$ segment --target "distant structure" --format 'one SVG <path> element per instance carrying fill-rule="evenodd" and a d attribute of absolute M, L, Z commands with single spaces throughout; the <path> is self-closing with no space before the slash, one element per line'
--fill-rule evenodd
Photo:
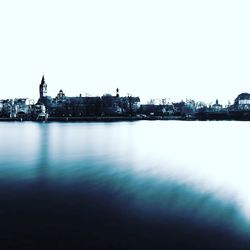
<path fill-rule="evenodd" d="M 105 116 L 136 115 L 140 108 L 140 98 L 138 97 L 126 96 L 128 97 L 120 97 L 119 90 L 117 87 L 116 91 L 116 95 L 114 96 L 106 94 L 101 97 L 98 96 L 94 97 L 88 96 L 84 96 L 80 95 L 75 97 L 70 97 L 66 96 L 62 89 L 59 92 L 55 98 L 47 95 L 47 86 L 46 82 L 43 74 L 39 90 L 40 97 L 36 105 L 38 110 L 43 108 L 38 105 L 44 105 L 49 116 L 58 117 L 71 117 L 94 116 Z"/>
<path fill-rule="evenodd" d="M 119 97 L 119 88 L 117 88 L 116 91 L 116 97 Z"/>
<path fill-rule="evenodd" d="M 45 81 L 44 75 L 43 75 L 40 86 L 39 87 L 40 99 L 42 99 L 47 96 L 47 85 Z"/>
<path fill-rule="evenodd" d="M 218 112 L 222 110 L 223 106 L 220 104 L 219 103 L 218 99 L 216 99 L 216 103 L 212 105 L 211 110 L 211 111 L 216 112 Z"/>
<path fill-rule="evenodd" d="M 250 110 L 250 94 L 248 93 L 241 93 L 235 100 L 233 105 L 234 107 L 234 109 L 239 110 Z"/>
<path fill-rule="evenodd" d="M 12 99 L 0 100 L 0 117 L 17 118 L 25 118 L 31 114 L 33 109 L 34 103 L 34 101 L 30 99 L 26 98 L 14 98 L 16 99 Z"/>
<path fill-rule="evenodd" d="M 87 94 L 84 96 L 81 95 L 70 97 L 66 95 L 61 88 L 54 98 L 47 94 L 47 85 L 43 74 L 39 87 L 39 98 L 36 102 L 27 98 L 20 98 L 0 100 L 0 118 L 18 120 L 46 120 L 50 117 L 54 118 L 58 117 L 59 121 L 63 116 L 67 121 L 71 117 L 76 117 L 72 120 L 82 120 L 92 119 L 103 120 L 98 117 L 104 117 L 104 119 L 117 116 L 119 121 L 121 117 L 128 117 L 156 119 L 179 119 L 218 120 L 250 120 L 250 93 L 241 93 L 235 100 L 233 105 L 229 104 L 224 107 L 219 103 L 217 98 L 215 102 L 208 105 L 203 102 L 196 102 L 190 99 L 181 102 L 171 103 L 165 98 L 156 100 L 152 99 L 146 104 L 141 105 L 139 97 L 135 97 L 130 94 L 126 96 L 121 96 L 118 87 L 113 94 L 105 94 L 101 96 L 91 96 Z"/>

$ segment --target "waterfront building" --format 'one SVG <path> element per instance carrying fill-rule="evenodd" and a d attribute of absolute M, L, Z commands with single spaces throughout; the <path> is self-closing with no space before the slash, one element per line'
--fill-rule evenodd
<path fill-rule="evenodd" d="M 1 103 L 0 106 L 0 116 L 3 117 L 11 117 L 12 115 L 12 110 L 13 100 L 11 99 L 4 99 L 6 100 L 1 100 L 0 103 Z"/>
<path fill-rule="evenodd" d="M 47 96 L 47 85 L 45 81 L 44 75 L 43 75 L 40 86 L 39 87 L 40 99 L 41 99 Z"/>
<path fill-rule="evenodd" d="M 120 97 L 118 88 L 114 97 L 110 94 L 106 94 L 101 97 L 102 103 L 102 114 L 105 115 L 109 115 L 113 116 L 118 115 L 134 115 L 138 113 L 140 108 L 140 98 L 129 95 L 125 97 Z"/>
<path fill-rule="evenodd" d="M 79 116 L 77 117 L 86 116 L 95 116 L 100 115 L 101 111 L 101 102 L 100 97 L 83 97 L 80 95 L 76 97 L 68 97 L 63 94 L 59 92 L 59 93 L 55 99 L 50 103 L 49 110 L 49 114 L 52 116 Z"/>
<path fill-rule="evenodd" d="M 210 107 L 210 111 L 213 112 L 218 112 L 222 111 L 223 107 L 220 103 L 219 105 L 218 99 L 217 98 L 215 104 L 214 104 Z"/>
<path fill-rule="evenodd" d="M 24 118 L 28 116 L 31 112 L 31 107 L 32 103 L 30 99 L 26 98 L 17 98 L 15 99 L 14 100 L 14 113 L 15 111 L 14 115 L 15 117 Z"/>
<path fill-rule="evenodd" d="M 3 110 L 3 100 L 0 100 L 0 116 L 2 114 Z"/>
<path fill-rule="evenodd" d="M 250 94 L 246 93 L 241 93 L 235 100 L 233 105 L 233 109 L 238 110 L 250 110 Z"/>
<path fill-rule="evenodd" d="M 129 96 L 127 97 L 122 97 L 126 100 L 127 100 L 129 111 L 130 109 L 133 114 L 134 114 L 138 112 L 140 108 L 141 104 L 140 103 L 140 98 L 138 97 Z"/>
<path fill-rule="evenodd" d="M 121 115 L 125 112 L 127 104 L 125 103 L 123 103 L 123 101 L 119 96 L 119 94 L 116 94 L 116 96 L 112 96 L 111 94 L 106 94 L 101 97 L 102 103 L 102 115 L 110 116 L 117 115 Z"/>
<path fill-rule="evenodd" d="M 52 97 L 47 95 L 47 84 L 43 75 L 39 89 L 40 97 L 36 105 L 44 105 L 46 108 L 46 112 L 51 116 L 61 117 L 74 116 L 88 116 L 99 115 L 101 111 L 100 110 L 100 97 L 83 97 L 80 95 L 76 97 L 70 97 L 66 96 L 62 89 L 60 90 L 56 97 L 52 99 Z"/>
<path fill-rule="evenodd" d="M 160 104 L 155 104 L 150 101 L 148 104 L 142 104 L 140 109 L 141 113 L 142 114 L 148 116 L 169 116 L 174 115 L 175 111 L 174 106 L 172 103 Z"/>
<path fill-rule="evenodd" d="M 32 112 L 32 104 L 34 104 L 34 103 L 31 99 L 27 98 L 14 98 L 16 99 L 11 99 L 1 100 L 0 103 L 0 115 L 1 117 L 18 118 L 28 118 Z"/>
<path fill-rule="evenodd" d="M 174 114 L 179 116 L 183 114 L 183 110 L 185 107 L 185 103 L 186 102 L 183 101 L 179 102 L 173 103 L 174 109 Z"/>
<path fill-rule="evenodd" d="M 47 120 L 48 116 L 48 113 L 47 113 L 45 105 L 41 104 L 35 104 L 37 105 L 33 105 L 33 109 L 32 118 L 34 120 Z"/>
<path fill-rule="evenodd" d="M 189 115 L 193 115 L 196 111 L 196 104 L 194 100 L 185 100 L 187 101 L 183 104 L 185 105 L 182 105 L 181 110 L 181 115 L 185 115 L 185 116 Z"/>
<path fill-rule="evenodd" d="M 150 116 L 156 115 L 158 112 L 158 106 L 160 105 L 150 104 L 142 104 L 141 107 L 141 112 L 143 115 Z"/>
<path fill-rule="evenodd" d="M 67 97 L 61 89 L 55 98 L 47 95 L 47 84 L 43 75 L 41 82 L 39 86 L 39 91 L 40 97 L 36 105 L 45 105 L 47 112 L 50 116 L 61 117 L 70 117 L 93 116 L 108 115 L 115 116 L 113 115 L 132 114 L 136 114 L 140 107 L 140 98 L 138 97 L 126 96 L 128 97 L 120 97 L 118 87 L 116 90 L 116 95 L 114 96 L 108 94 L 101 97 L 97 96 L 96 97 L 86 96 L 83 97 L 81 94 L 75 97 Z"/>

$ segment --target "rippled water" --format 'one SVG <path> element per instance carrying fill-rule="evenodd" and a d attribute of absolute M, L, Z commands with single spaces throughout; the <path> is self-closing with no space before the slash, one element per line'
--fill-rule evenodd
<path fill-rule="evenodd" d="M 24 122 L 0 123 L 0 243 L 3 248 L 22 248 L 33 249 L 38 247 L 69 248 L 76 246 L 83 249 L 250 249 L 250 203 L 249 160 L 250 122 L 191 122 L 169 121 L 141 121 L 137 122 L 92 123 L 40 123 Z"/>

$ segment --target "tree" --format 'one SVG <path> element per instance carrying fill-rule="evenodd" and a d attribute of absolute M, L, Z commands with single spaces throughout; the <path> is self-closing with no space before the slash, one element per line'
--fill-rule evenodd
<path fill-rule="evenodd" d="M 151 99 L 146 103 L 153 105 L 155 105 L 155 99 Z"/>

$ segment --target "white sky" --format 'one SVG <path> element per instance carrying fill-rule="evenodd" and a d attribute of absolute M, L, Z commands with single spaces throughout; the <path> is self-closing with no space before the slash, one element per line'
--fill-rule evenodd
<path fill-rule="evenodd" d="M 121 96 L 129 93 L 140 97 L 144 102 L 151 98 L 169 98 L 173 101 L 190 98 L 212 102 L 217 98 L 225 105 L 229 99 L 232 102 L 240 92 L 250 92 L 250 5 L 249 1 L 212 0 L 206 1 L 181 1 L 131 0 L 122 1 L 40 0 L 0 0 L 0 98 L 21 97 L 38 98 L 38 88 L 43 72 L 48 86 L 48 94 L 54 97 L 61 88 L 69 96 L 88 93 L 95 95 L 101 95 L 105 93 L 115 93 L 116 86 L 120 88 Z"/>

